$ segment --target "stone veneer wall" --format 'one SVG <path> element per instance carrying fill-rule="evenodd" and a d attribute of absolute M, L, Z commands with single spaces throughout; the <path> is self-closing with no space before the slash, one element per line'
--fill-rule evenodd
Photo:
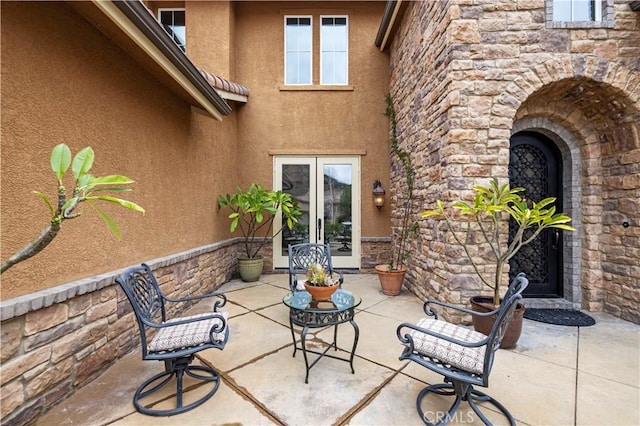
<path fill-rule="evenodd" d="M 376 265 L 388 263 L 390 256 L 390 243 L 391 239 L 388 237 L 361 237 L 361 265 L 360 272 L 373 272 Z"/>
<path fill-rule="evenodd" d="M 570 165 L 564 179 L 565 193 L 571 194 L 566 207 L 580 223 L 577 235 L 565 238 L 568 256 L 565 273 L 568 284 L 564 294 L 571 306 L 610 312 L 639 323 L 640 277 L 637 262 L 640 246 L 640 185 L 638 181 L 640 140 L 640 13 L 632 11 L 627 0 L 606 1 L 606 22 L 559 26 L 549 22 L 549 2 L 543 0 L 484 2 L 453 0 L 440 2 L 410 2 L 391 46 L 391 90 L 398 119 L 398 137 L 401 147 L 412 152 L 416 170 L 416 215 L 440 198 L 447 202 L 470 196 L 469 188 L 491 177 L 508 182 L 509 140 L 515 130 L 533 130 L 553 136 Z M 462 304 L 481 287 L 460 249 L 431 222 L 421 222 L 420 236 L 414 243 L 408 284 L 416 294 Z M 399 168 L 392 165 L 392 204 L 398 205 Z"/>
<path fill-rule="evenodd" d="M 46 408 L 69 396 L 80 387 L 93 379 L 119 358 L 140 346 L 136 321 L 128 300 L 114 280 L 123 271 L 115 271 L 17 298 L 1 302 L 1 415 L 3 424 L 19 425 L 32 423 Z M 234 239 L 147 262 L 154 272 L 163 292 L 170 297 L 178 298 L 210 292 L 231 279 L 236 270 L 237 253 L 243 248 Z"/>

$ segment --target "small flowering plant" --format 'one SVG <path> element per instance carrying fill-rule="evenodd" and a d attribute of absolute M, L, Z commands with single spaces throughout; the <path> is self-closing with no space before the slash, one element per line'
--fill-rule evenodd
<path fill-rule="evenodd" d="M 314 263 L 308 268 L 307 273 L 307 282 L 311 285 L 318 287 L 327 287 L 335 285 L 338 281 L 333 279 L 332 275 L 322 265 L 318 263 Z"/>

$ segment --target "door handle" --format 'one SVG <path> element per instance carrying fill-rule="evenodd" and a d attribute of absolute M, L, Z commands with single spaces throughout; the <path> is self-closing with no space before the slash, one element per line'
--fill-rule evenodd
<path fill-rule="evenodd" d="M 322 219 L 318 218 L 317 221 L 317 242 L 321 241 L 322 229 Z"/>
<path fill-rule="evenodd" d="M 552 248 L 556 250 L 558 249 L 558 244 L 560 237 L 560 231 L 558 230 L 554 230 Z"/>

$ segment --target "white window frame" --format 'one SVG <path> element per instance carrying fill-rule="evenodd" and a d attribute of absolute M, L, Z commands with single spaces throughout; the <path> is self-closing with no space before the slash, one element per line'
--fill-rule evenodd
<path fill-rule="evenodd" d="M 283 23 L 284 27 L 284 84 L 288 86 L 308 86 L 313 84 L 313 30 L 313 15 L 285 15 Z M 309 83 L 289 83 L 287 73 L 287 53 L 288 55 L 287 46 L 287 18 L 308 18 L 310 21 L 310 48 L 309 55 L 310 53 L 309 76 Z"/>
<path fill-rule="evenodd" d="M 184 42 L 183 46 L 181 46 L 186 52 L 186 30 L 187 32 L 186 25 L 186 8 L 158 8 L 157 13 L 157 19 L 160 24 L 164 27 L 165 24 L 162 23 L 161 18 L 161 13 L 169 11 L 170 12 L 174 12 L 179 11 L 184 12 L 185 16 L 185 27 Z M 177 42 L 176 44 L 180 46 Z"/>
<path fill-rule="evenodd" d="M 345 86 L 349 84 L 349 15 L 320 15 L 319 28 L 320 26 L 320 59 L 319 57 L 320 65 L 320 84 L 323 85 L 345 85 Z M 325 83 L 324 80 L 322 59 L 324 51 L 323 47 L 322 28 L 322 22 L 324 18 L 344 18 L 346 22 L 345 47 L 345 55 L 346 53 L 345 62 L 345 83 Z"/>
<path fill-rule="evenodd" d="M 570 21 L 554 20 L 554 6 L 560 1 L 571 2 L 572 6 L 572 16 L 575 9 L 576 4 L 575 0 L 546 0 L 546 27 L 549 28 L 613 28 L 615 24 L 615 15 L 614 0 L 592 0 L 595 2 L 594 6 L 595 16 L 593 20 L 573 20 L 573 15 Z"/>

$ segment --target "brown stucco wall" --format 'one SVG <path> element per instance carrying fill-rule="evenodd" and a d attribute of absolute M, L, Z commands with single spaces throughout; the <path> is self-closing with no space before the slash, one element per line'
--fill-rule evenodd
<path fill-rule="evenodd" d="M 250 101 L 242 107 L 239 116 L 238 154 L 243 166 L 240 170 L 240 183 L 245 185 L 254 180 L 272 186 L 273 152 L 315 155 L 367 153 L 361 157 L 362 219 L 362 237 L 389 236 L 389 208 L 378 211 L 372 204 L 371 190 L 373 180 L 380 179 L 386 187 L 389 183 L 389 123 L 385 114 L 385 96 L 388 86 L 388 55 L 379 51 L 373 43 L 385 2 L 309 2 L 302 6 L 284 2 L 236 2 L 235 6 L 236 62 L 236 79 L 251 88 Z M 307 90 L 283 90 L 284 67 L 284 14 L 313 14 L 315 34 L 319 31 L 318 16 L 324 13 L 349 14 L 349 90 L 319 90 L 319 73 L 315 57 L 314 88 Z M 317 56 L 318 46 L 313 46 Z"/>
<path fill-rule="evenodd" d="M 63 3 L 2 2 L 2 131 L 1 258 L 5 259 L 36 236 L 49 222 L 48 208 L 30 191 L 38 189 L 54 199 L 57 184 L 48 164 L 51 148 L 61 142 L 67 143 L 74 153 L 86 146 L 92 146 L 97 156 L 92 172 L 96 175 L 123 174 L 135 180 L 134 191 L 124 195 L 147 209 L 145 216 L 111 205 L 103 207 L 121 227 L 122 241 L 115 240 L 100 218 L 84 205 L 81 218 L 64 222 L 60 234 L 43 252 L 2 274 L 2 299 L 24 294 L 210 243 L 228 237 L 226 220 L 216 209 L 216 195 L 234 186 L 236 172 L 234 151 L 236 116 L 227 117 L 222 123 L 191 112 L 188 105 L 162 85 L 96 29 Z M 71 189 L 73 182 L 67 178 L 64 185 Z"/>

